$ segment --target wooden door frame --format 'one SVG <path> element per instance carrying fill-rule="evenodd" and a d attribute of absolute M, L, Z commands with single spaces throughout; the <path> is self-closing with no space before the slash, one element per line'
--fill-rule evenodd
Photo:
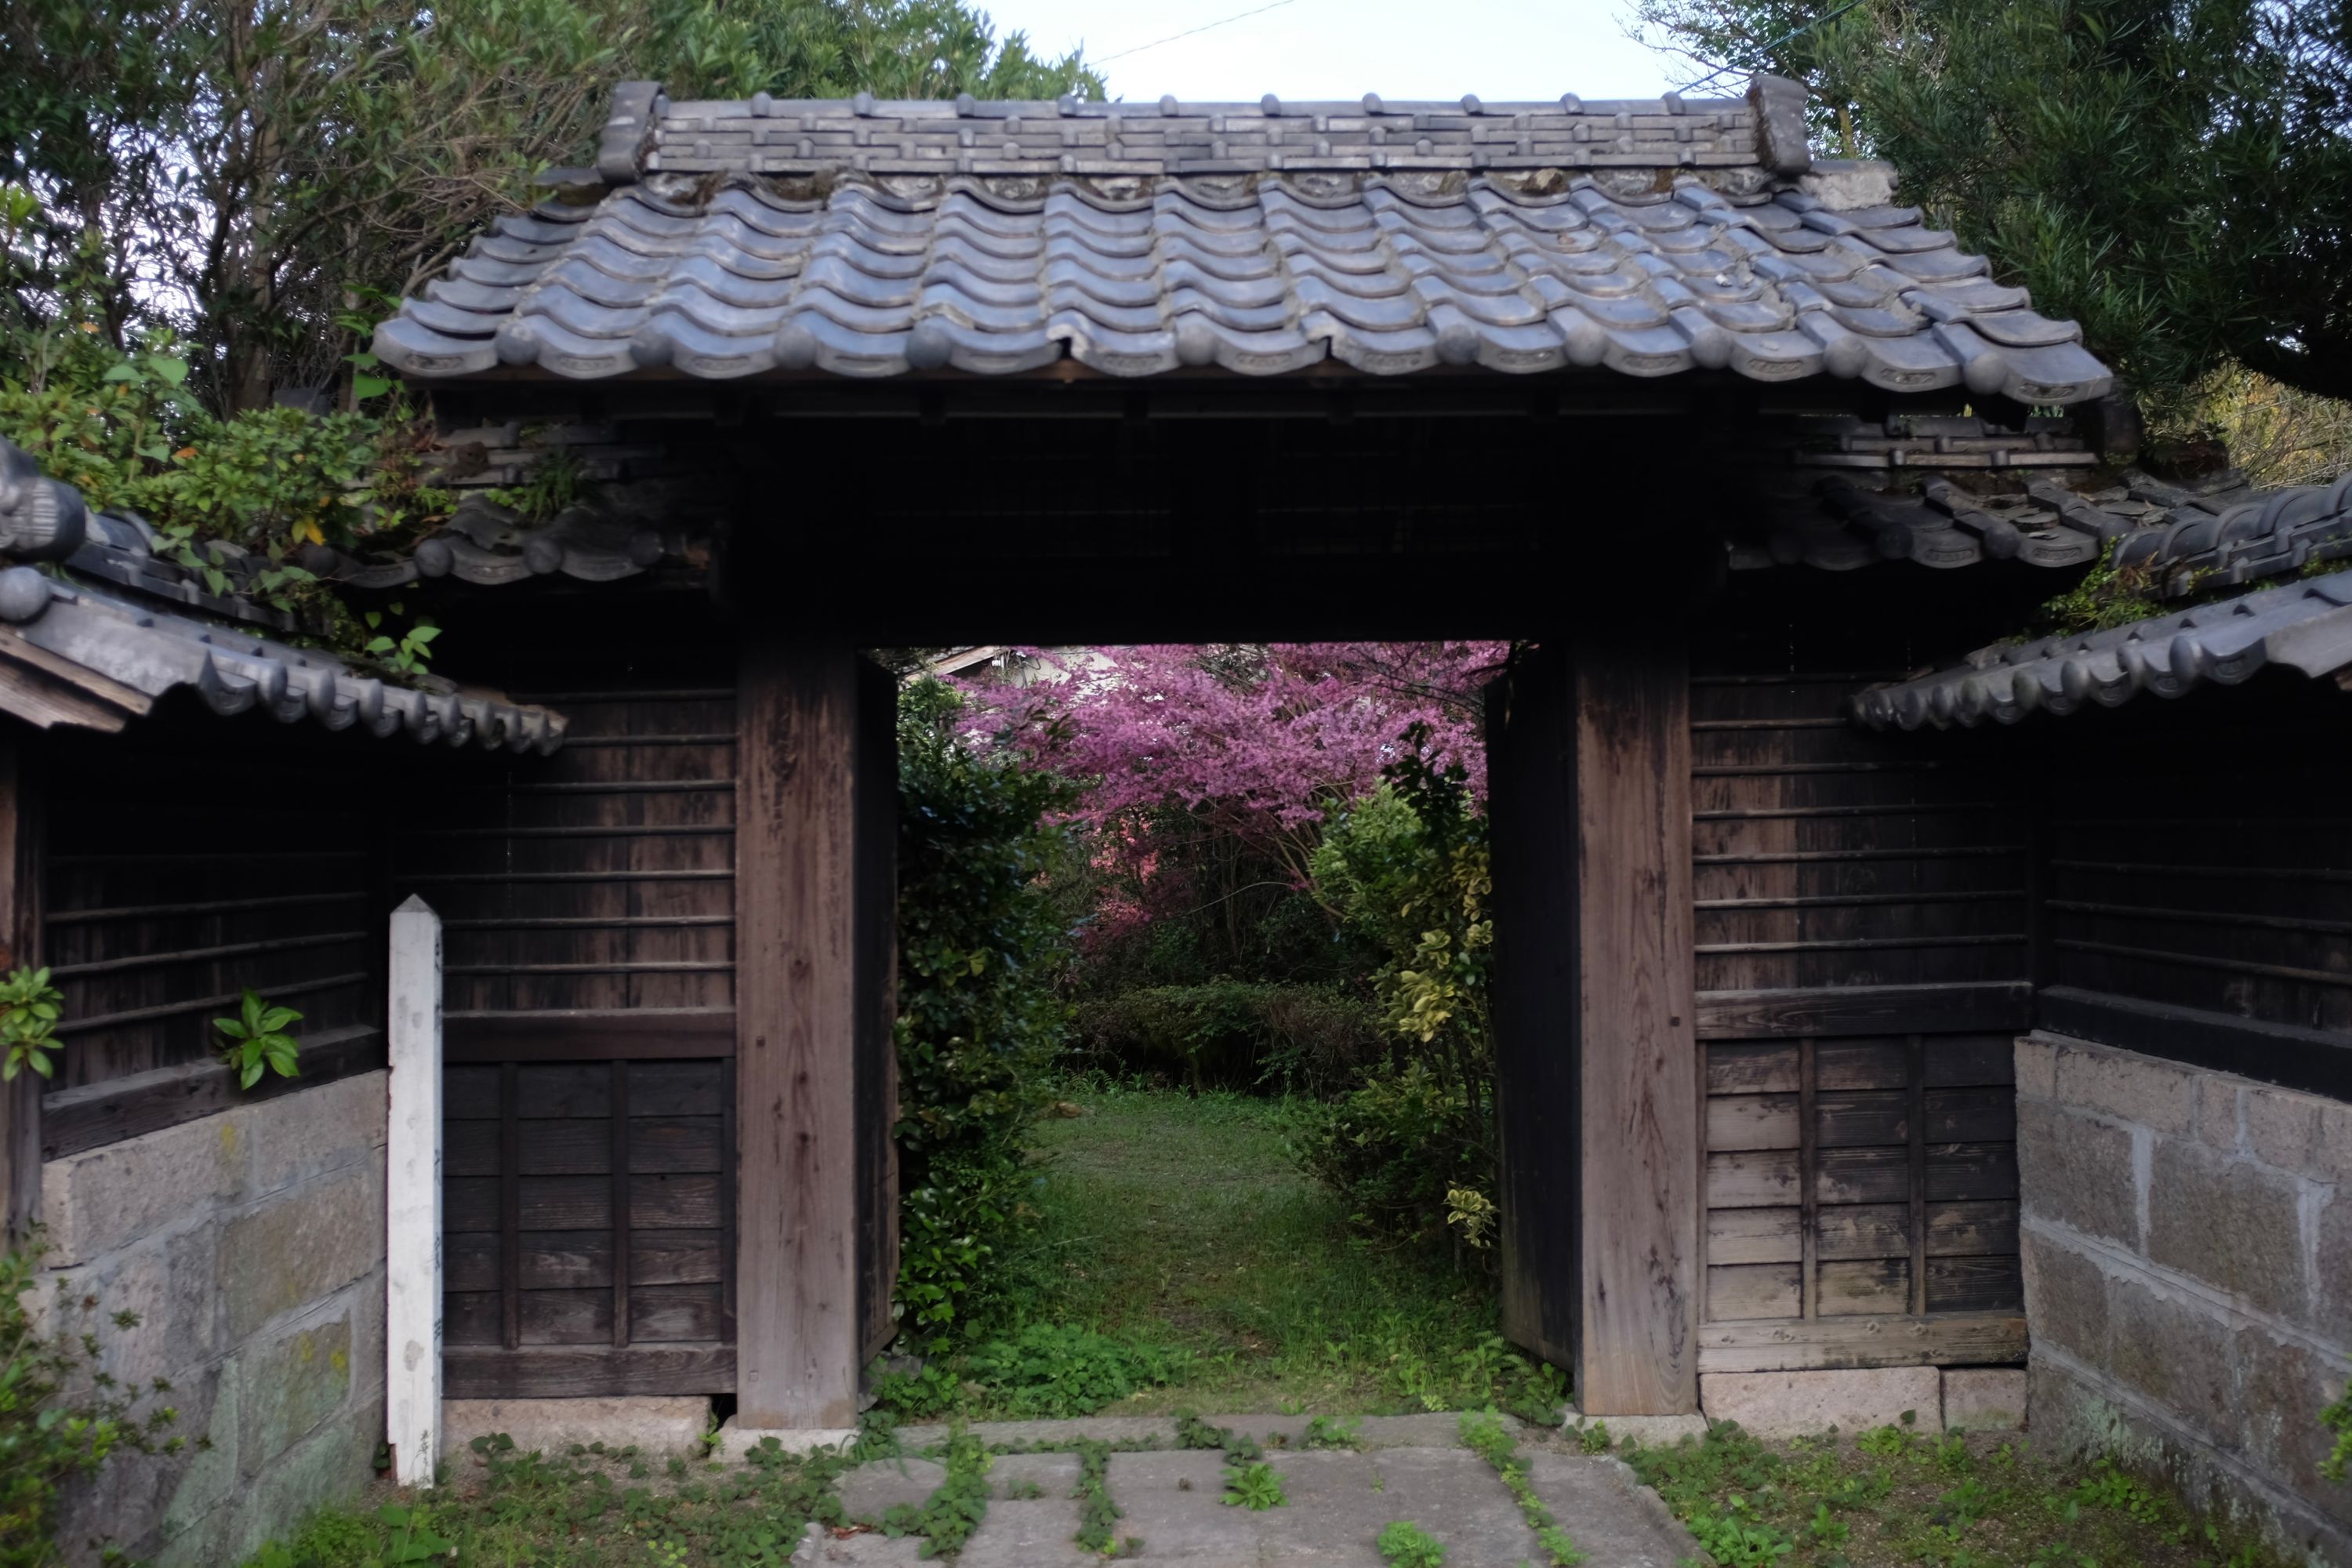
<path fill-rule="evenodd" d="M 1694 984 L 1687 636 L 1677 620 L 1591 626 L 1543 644 L 1490 695 L 1496 946 L 1495 1011 L 1507 1333 L 1572 1369 L 1579 1409 L 1586 1415 L 1684 1414 L 1697 1410 L 1704 1148 Z"/>
<path fill-rule="evenodd" d="M 737 1424 L 741 1430 L 843 1431 L 857 1426 L 860 1372 L 889 1326 L 888 1298 L 897 1266 L 896 1165 L 887 1147 L 895 1108 L 895 683 L 849 645 L 746 627 L 740 658 L 737 826 Z"/>

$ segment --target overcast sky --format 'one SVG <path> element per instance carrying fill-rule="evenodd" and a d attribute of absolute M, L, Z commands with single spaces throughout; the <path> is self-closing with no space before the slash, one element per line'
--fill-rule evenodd
<path fill-rule="evenodd" d="M 1253 101 L 1270 91 L 1293 100 L 1353 100 L 1370 90 L 1393 99 L 1454 100 L 1471 92 L 1492 100 L 1550 100 L 1570 90 L 1585 97 L 1654 97 L 1700 74 L 1685 61 L 1654 54 L 1626 38 L 1621 20 L 1632 0 L 1281 0 L 1252 16 L 1263 0 L 982 0 L 1002 32 L 1026 31 L 1038 53 L 1052 56 L 1083 42 L 1087 57 L 1106 70 L 1112 97 L 1152 100 L 1165 93 L 1193 100 Z M 1204 26 L 1196 35 L 1156 42 Z"/>

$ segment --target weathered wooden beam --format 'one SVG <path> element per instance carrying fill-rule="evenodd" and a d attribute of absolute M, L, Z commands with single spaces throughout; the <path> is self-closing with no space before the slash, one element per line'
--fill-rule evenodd
<path fill-rule="evenodd" d="M 1687 666 L 1681 630 L 1668 626 L 1621 626 L 1550 643 L 1515 671 L 1491 705 L 1497 945 L 1496 1016 L 1502 1177 L 1505 1327 L 1519 1342 L 1573 1366 L 1579 1408 L 1592 1415 L 1683 1414 L 1697 1408 L 1696 1332 L 1700 1317 L 1703 1108 L 1695 1022 Z"/>
<path fill-rule="evenodd" d="M 842 1430 L 856 1426 L 865 1326 L 861 1286 L 861 1165 L 859 1054 L 873 1050 L 887 978 L 874 966 L 889 950 L 872 939 L 870 922 L 888 920 L 887 879 L 873 870 L 874 834 L 858 831 L 889 754 L 860 721 L 863 662 L 850 647 L 794 642 L 753 627 L 746 632 L 740 664 L 737 826 L 737 1425 L 741 1430 Z"/>
<path fill-rule="evenodd" d="M 494 1347 L 448 1347 L 444 1353 L 445 1397 L 452 1399 L 534 1398 L 723 1394 L 738 1387 L 736 1348 L 721 1343 L 682 1343 L 633 1346 L 620 1350 L 600 1345 L 532 1346 L 511 1352 Z"/>
<path fill-rule="evenodd" d="M 40 1136 L 44 1160 L 54 1160 L 230 1110 L 302 1091 L 385 1066 L 385 1033 L 372 1025 L 356 1025 L 304 1037 L 299 1078 L 266 1077 L 248 1090 L 240 1087 L 237 1070 L 214 1058 L 178 1064 L 47 1094 L 42 1102 Z"/>
<path fill-rule="evenodd" d="M 1954 1365 L 2011 1363 L 2025 1361 L 2028 1346 L 2025 1319 L 2014 1314 L 1951 1314 L 1917 1316 L 1895 1314 L 1708 1324 L 1700 1332 L 1699 1370 L 1706 1373 L 1927 1364 Z"/>
<path fill-rule="evenodd" d="M 1582 1214 L 1580 1310 L 1576 1384 L 1580 1409 L 1591 1415 L 1688 1412 L 1697 1409 L 1696 1329 L 1700 1315 L 1701 1095 L 1696 1032 L 1687 651 L 1679 626 L 1646 621 L 1579 637 L 1566 652 L 1572 676 L 1578 989 Z"/>

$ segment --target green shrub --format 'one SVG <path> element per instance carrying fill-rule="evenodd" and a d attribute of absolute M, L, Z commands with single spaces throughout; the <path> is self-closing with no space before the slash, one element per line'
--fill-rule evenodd
<path fill-rule="evenodd" d="M 1197 1089 L 1278 1084 L 1309 1092 L 1328 1092 L 1355 1080 L 1379 1049 L 1379 1034 L 1368 1005 L 1333 986 L 1265 984 L 1226 980 L 1202 984 L 1139 987 L 1080 1004 L 1076 1010 L 1076 1039 L 1092 1065 L 1119 1073 L 1142 1072 L 1181 1078 Z"/>
<path fill-rule="evenodd" d="M 1488 826 L 1462 769 L 1434 770 L 1423 757 L 1425 731 L 1414 730 L 1380 789 L 1329 824 L 1311 865 L 1316 888 L 1357 939 L 1386 956 L 1371 978 L 1379 1022 L 1403 1067 L 1370 1079 L 1297 1141 L 1303 1163 L 1349 1202 L 1360 1223 L 1393 1237 L 1428 1242 L 1451 1233 L 1457 1257 L 1491 1254 L 1495 1186 L 1493 1059 L 1486 994 L 1493 934 Z"/>
<path fill-rule="evenodd" d="M 1294 1152 L 1303 1168 L 1341 1196 L 1357 1223 L 1385 1236 L 1433 1244 L 1448 1237 L 1449 1194 L 1460 1188 L 1491 1192 L 1495 1176 L 1488 1128 L 1458 1085 L 1443 1081 L 1416 1059 L 1399 1070 L 1379 1073 L 1333 1104 L 1304 1110 L 1291 1137 Z"/>
<path fill-rule="evenodd" d="M 1190 1361 L 1185 1352 L 1112 1337 L 1077 1326 L 1031 1324 L 1011 1335 L 928 1362 L 919 1372 L 886 1371 L 875 1381 L 877 1402 L 895 1415 L 918 1418 L 978 1404 L 991 1414 L 1019 1419 L 1064 1419 L 1087 1415 L 1148 1388 L 1180 1381 Z"/>
<path fill-rule="evenodd" d="M 996 1402 L 1013 1418 L 1066 1418 L 1087 1415 L 1149 1387 L 1173 1382 L 1181 1369 L 1182 1357 L 1163 1348 L 1132 1343 L 1075 1326 L 1033 1324 L 1010 1338 L 982 1345 L 966 1359 L 969 1376 L 992 1394 Z"/>
<path fill-rule="evenodd" d="M 1056 988 L 1066 953 L 1066 933 L 1039 880 L 1060 836 L 1045 820 L 1071 800 L 1067 784 L 958 731 L 961 700 L 940 682 L 923 680 L 905 691 L 899 709 L 898 1060 L 901 1262 L 895 1309 L 918 1350 L 935 1354 L 1021 1289 L 1008 1255 L 1036 1216 L 1025 1200 L 1034 1176 L 1026 1168 L 1033 1123 L 1050 1100 L 1045 1076 L 1064 1042 L 1068 1011 Z"/>
<path fill-rule="evenodd" d="M 58 1285 L 50 1329 L 37 1321 L 27 1303 L 37 1289 L 42 1241 L 37 1228 L 23 1248 L 0 1254 L 0 1568 L 43 1568 L 60 1560 L 53 1542 L 61 1488 L 73 1479 L 93 1475 L 116 1450 L 177 1453 L 183 1442 L 162 1436 L 177 1415 L 169 1405 L 157 1405 L 142 1417 L 133 1415 L 130 1392 L 97 1366 L 100 1342 L 91 1328 L 99 1305 L 94 1298 L 70 1296 Z M 136 1327 L 136 1315 L 121 1311 L 107 1321 L 119 1329 Z M 161 1397 L 170 1387 L 160 1380 L 136 1395 Z M 61 1402 L 66 1389 L 86 1389 L 73 1404 Z"/>

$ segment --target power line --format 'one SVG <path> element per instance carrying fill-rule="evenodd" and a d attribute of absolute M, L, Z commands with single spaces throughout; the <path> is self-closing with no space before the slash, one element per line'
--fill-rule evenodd
<path fill-rule="evenodd" d="M 1791 42 L 1803 34 L 1825 24 L 1856 8 L 1863 0 L 1846 0 L 1845 4 L 1821 16 L 1808 21 L 1780 37 L 1764 46 L 1759 53 L 1768 58 L 1772 52 Z M 1677 89 L 1682 94 L 1692 93 L 1727 75 L 1732 74 L 1740 68 L 1726 65 Z"/>
<path fill-rule="evenodd" d="M 1202 33 L 1292 4 L 1296 0 L 1272 0 L 1272 3 L 1121 51 L 1088 61 L 1088 65 L 1099 67 L 1111 61 Z"/>

